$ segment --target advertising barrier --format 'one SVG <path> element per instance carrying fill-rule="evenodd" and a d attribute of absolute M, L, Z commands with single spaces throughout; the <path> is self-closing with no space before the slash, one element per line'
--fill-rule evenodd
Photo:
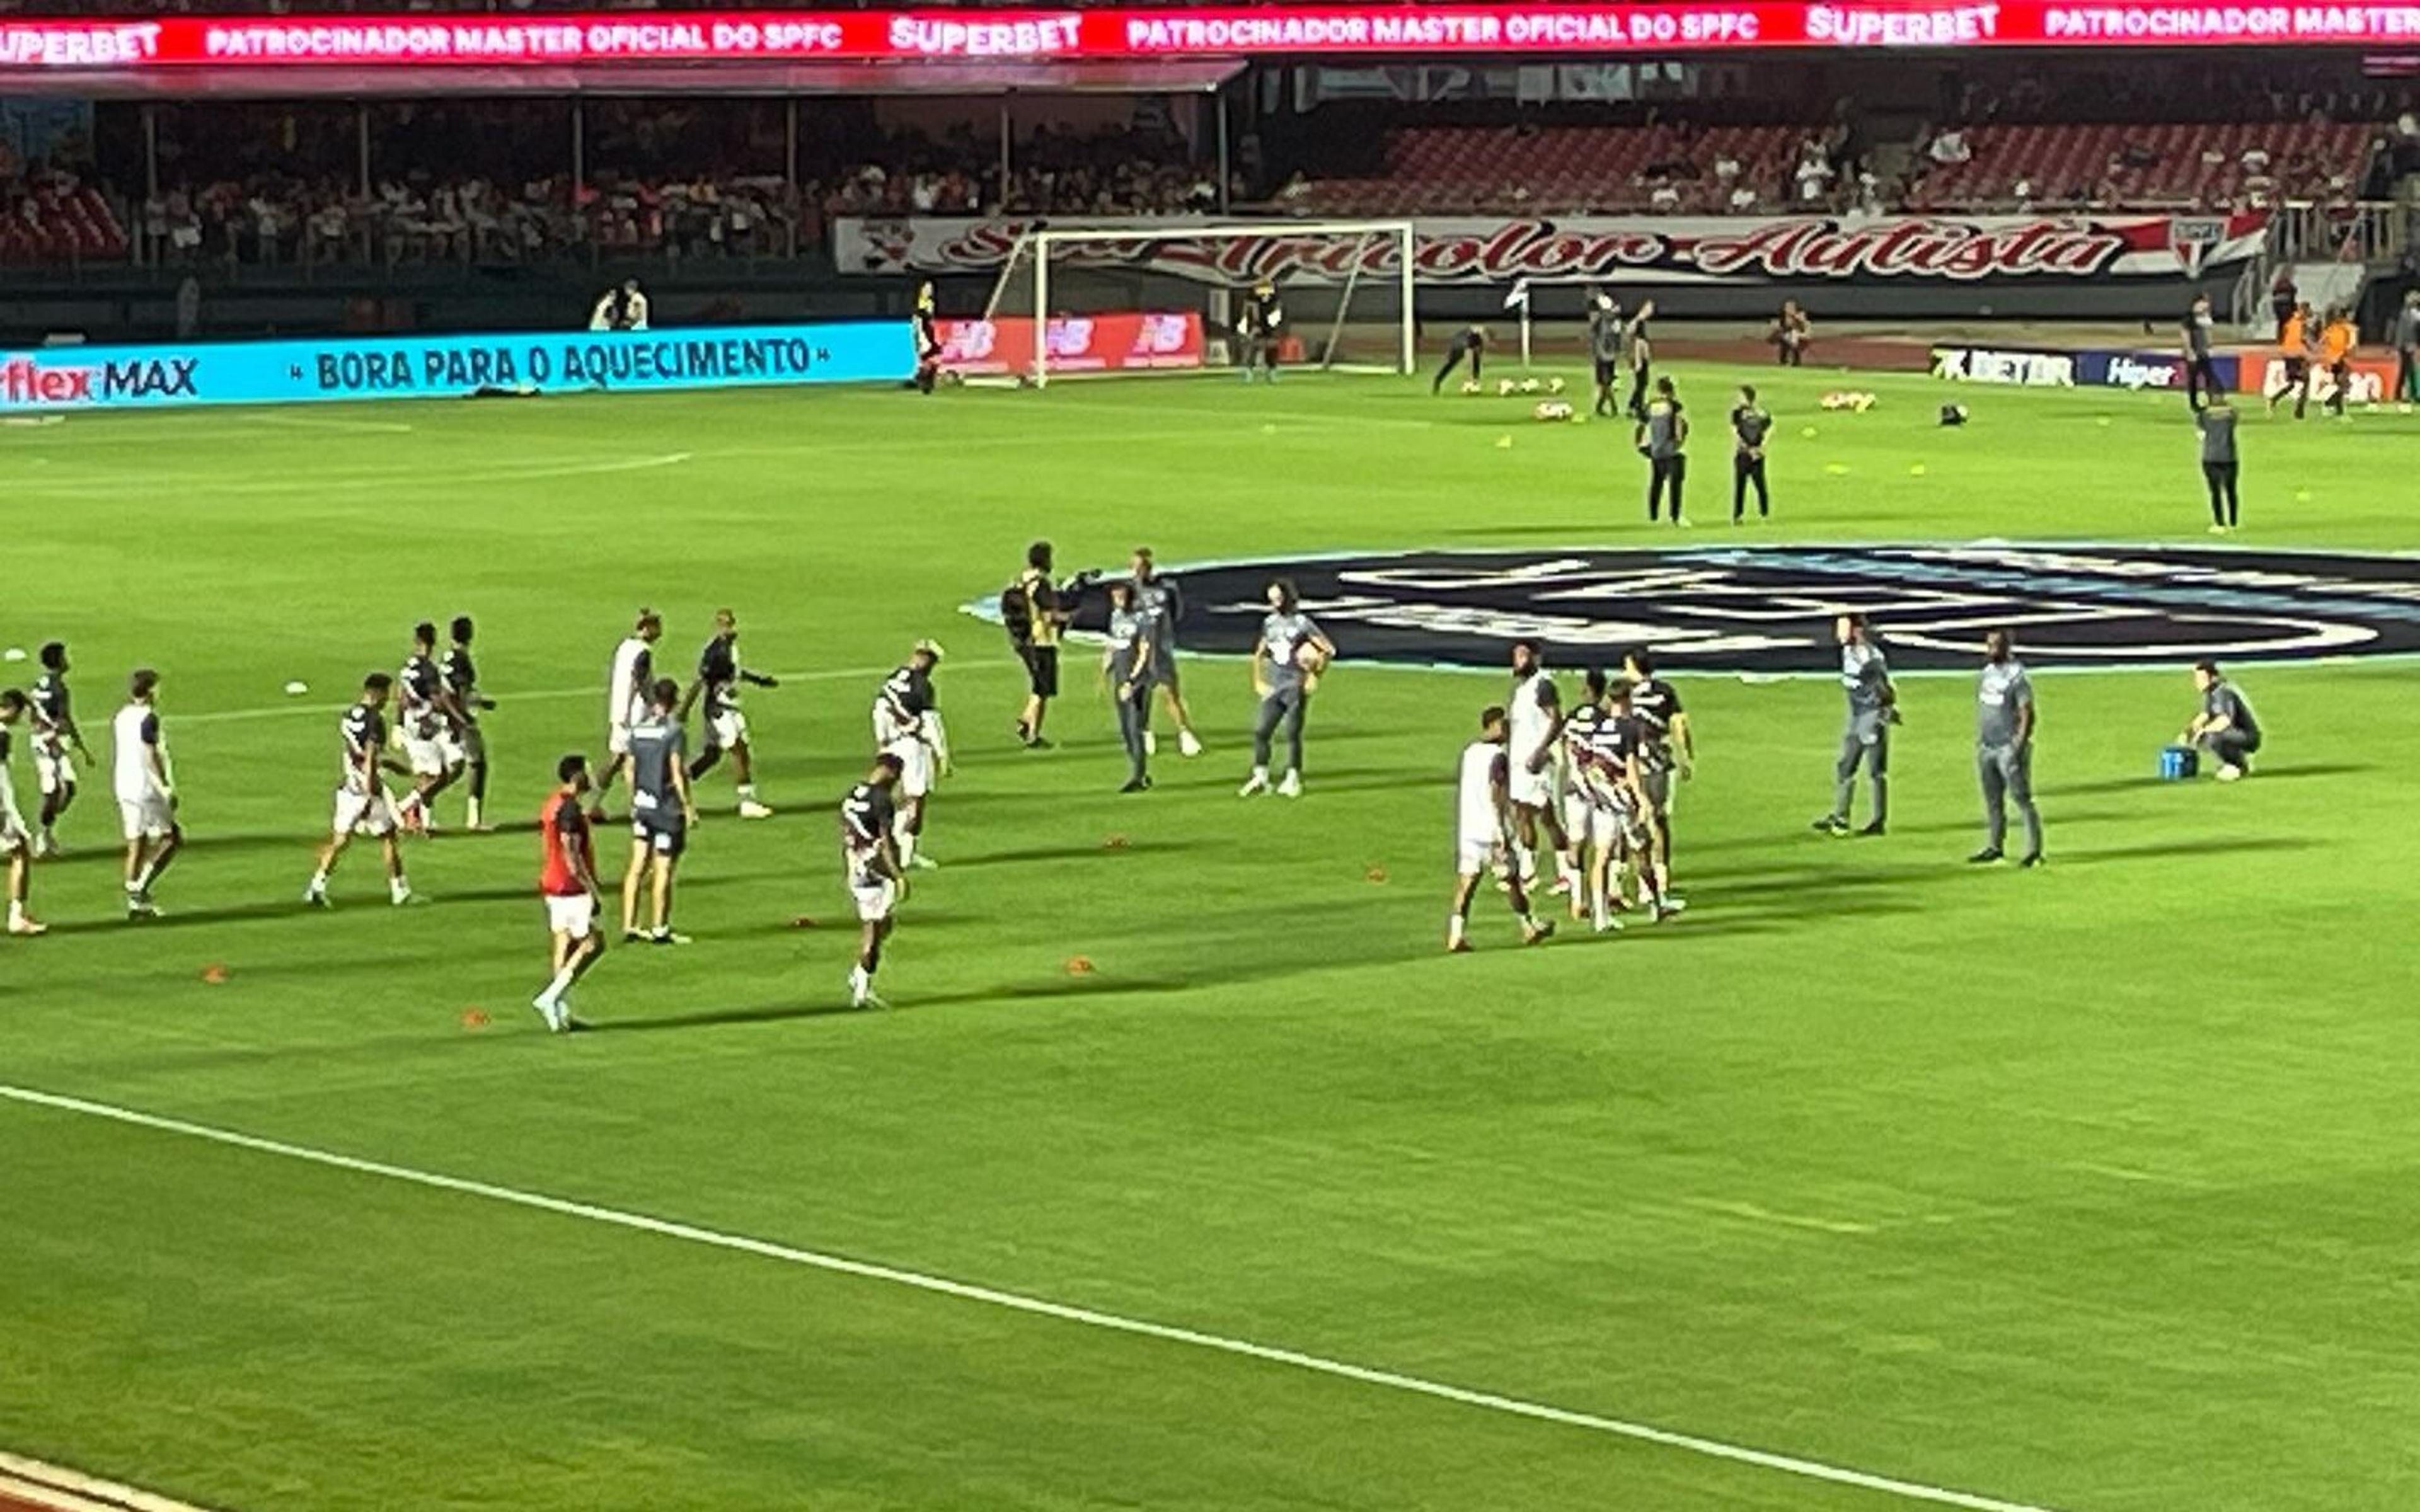
<path fill-rule="evenodd" d="M 708 328 L 635 332 L 557 332 L 108 347 L 66 346 L 0 353 L 0 412 L 460 396 L 488 392 L 546 393 L 652 391 L 906 379 L 914 368 L 912 333 L 904 321 Z"/>
<path fill-rule="evenodd" d="M 1204 365 L 1205 348 L 1202 320 L 1198 313 L 1127 313 L 1050 318 L 1047 334 L 1049 371 L 1055 375 L 1111 371 L 1191 369 Z M 1029 316 L 939 321 L 943 369 L 966 375 L 991 376 L 1032 373 L 1034 363 L 1034 321 Z"/>
<path fill-rule="evenodd" d="M 17 22 L 0 25 L 0 75 L 58 70 L 144 71 L 198 66 L 257 66 L 282 69 L 847 60 L 1004 59 L 1022 61 L 1343 55 L 1432 56 L 1783 49 L 1838 51 L 2011 47 L 2408 45 L 2420 39 L 2420 5 L 2199 4 L 2174 0 L 1886 0 L 1867 4 L 1647 2 L 1633 5 L 1490 5 L 1295 4 L 1252 8 L 953 10 L 876 8 L 627 14 L 291 17 L 274 14 Z"/>
<path fill-rule="evenodd" d="M 2392 400 L 2397 375 L 2397 363 L 2391 359 L 2354 356 L 2349 363 L 2346 400 L 2347 404 L 2369 405 Z M 2284 359 L 2271 352 L 2242 360 L 2240 385 L 2242 392 L 2267 399 L 2292 395 Z M 2310 365 L 2304 390 L 2311 403 L 2326 403 L 2335 396 L 2336 380 L 2327 369 L 2315 361 Z"/>
<path fill-rule="evenodd" d="M 2111 215 L 1885 216 L 1854 221 L 1825 216 L 1515 219 L 1428 217 L 1416 222 L 1413 254 L 1421 285 L 1624 283 L 1701 286 L 1846 283 L 1967 285 L 2004 282 L 2183 280 L 2248 259 L 2261 247 L 2267 220 L 2257 212 L 2226 216 Z M 1258 234 L 1249 237 L 1185 239 L 1185 222 L 1085 222 L 1107 229 L 1132 224 L 1133 241 L 1068 243 L 1054 254 L 1064 267 L 1108 266 L 1237 286 L 1264 277 L 1296 285 L 1338 285 L 1357 268 L 1363 279 L 1392 274 L 1397 260 L 1391 239 Z M 888 277 L 994 271 L 1033 225 L 1022 221 L 938 217 L 841 218 L 832 225 L 835 261 L 843 273 Z"/>
<path fill-rule="evenodd" d="M 2040 387 L 2100 387 L 2181 392 L 2185 387 L 2186 363 L 2179 351 L 2080 349 L 1935 346 L 1931 350 L 1931 376 L 1948 381 Z M 2291 396 L 2285 362 L 2274 353 L 2218 353 L 2211 358 L 2220 388 L 2267 400 Z M 2346 403 L 2364 406 L 2392 400 L 2397 367 L 2391 359 L 2356 356 L 2348 365 Z M 2309 400 L 2322 404 L 2335 397 L 2335 376 L 2315 362 L 2310 366 L 2304 387 Z"/>

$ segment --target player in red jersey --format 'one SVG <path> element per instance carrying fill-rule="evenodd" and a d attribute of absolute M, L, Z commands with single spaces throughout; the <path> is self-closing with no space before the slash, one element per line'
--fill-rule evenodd
<path fill-rule="evenodd" d="M 540 887 L 547 905 L 551 934 L 551 981 L 532 1002 L 551 1031 L 563 1032 L 582 1026 L 574 1018 L 566 995 L 570 987 L 600 957 L 606 942 L 595 926 L 599 896 L 589 822 L 582 801 L 592 786 L 586 757 L 570 753 L 558 763 L 558 784 L 542 808 L 540 819 L 543 856 Z"/>

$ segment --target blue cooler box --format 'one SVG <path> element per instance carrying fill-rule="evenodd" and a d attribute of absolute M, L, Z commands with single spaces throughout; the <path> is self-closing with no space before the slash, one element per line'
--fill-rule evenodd
<path fill-rule="evenodd" d="M 2195 747 L 2172 745 L 2164 748 L 2160 754 L 2159 775 L 2162 780 L 2187 780 L 2197 777 L 2199 751 Z"/>

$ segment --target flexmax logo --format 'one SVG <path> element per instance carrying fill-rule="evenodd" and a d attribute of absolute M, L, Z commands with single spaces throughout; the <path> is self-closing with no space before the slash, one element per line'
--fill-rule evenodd
<path fill-rule="evenodd" d="M 0 364 L 0 405 L 49 408 L 179 397 L 199 398 L 195 383 L 199 358 L 156 358 L 98 363 L 43 363 L 27 356 L 16 356 Z"/>

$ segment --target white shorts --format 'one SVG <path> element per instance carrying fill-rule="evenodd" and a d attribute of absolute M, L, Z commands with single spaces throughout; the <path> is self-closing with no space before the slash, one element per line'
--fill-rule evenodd
<path fill-rule="evenodd" d="M 712 746 L 726 749 L 745 744 L 749 736 L 749 728 L 744 713 L 735 708 L 721 711 L 707 722 L 708 740 Z"/>
<path fill-rule="evenodd" d="M 1574 837 L 1612 855 L 1630 843 L 1636 829 L 1636 818 L 1629 810 L 1613 808 L 1591 802 L 1585 805 L 1585 821 L 1574 829 Z"/>
<path fill-rule="evenodd" d="M 407 735 L 404 741 L 409 767 L 414 776 L 441 776 L 460 767 L 463 758 L 459 744 L 449 732 L 427 737 Z"/>
<path fill-rule="evenodd" d="M 593 933 L 597 900 L 590 894 L 582 893 L 574 895 L 545 894 L 550 931 L 575 939 L 585 938 Z"/>
<path fill-rule="evenodd" d="M 31 837 L 21 816 L 12 809 L 0 809 L 0 856 L 13 856 L 25 852 L 30 846 Z"/>
<path fill-rule="evenodd" d="M 933 782 L 934 763 L 931 748 L 921 739 L 910 736 L 898 739 L 882 748 L 882 753 L 896 758 L 901 765 L 901 793 L 908 798 L 922 798 L 929 792 Z"/>
<path fill-rule="evenodd" d="M 332 822 L 333 832 L 339 837 L 358 832 L 373 838 L 383 838 L 396 830 L 395 809 L 390 795 L 381 788 L 374 792 L 363 793 L 340 787 L 335 794 Z"/>
<path fill-rule="evenodd" d="M 885 879 L 871 885 L 852 885 L 850 889 L 854 898 L 859 917 L 863 922 L 878 922 L 891 918 L 898 900 L 898 887 L 895 881 Z"/>
<path fill-rule="evenodd" d="M 124 837 L 129 841 L 163 839 L 177 830 L 177 822 L 170 802 L 164 795 L 153 793 L 137 799 L 119 798 L 119 805 Z"/>
<path fill-rule="evenodd" d="M 1508 779 L 1508 796 L 1513 804 L 1527 808 L 1544 810 L 1554 801 L 1556 795 L 1556 773 L 1551 764 L 1545 769 L 1536 772 L 1528 771 L 1525 764 L 1511 763 Z"/>
<path fill-rule="evenodd" d="M 1559 811 L 1566 834 L 1575 844 L 1589 832 L 1590 811 L 1594 806 L 1586 795 L 1576 787 L 1567 785 L 1559 795 Z"/>
<path fill-rule="evenodd" d="M 72 791 L 77 785 L 71 760 L 66 751 L 49 752 L 38 748 L 34 754 L 34 764 L 39 792 L 46 796 L 65 791 Z"/>
<path fill-rule="evenodd" d="M 1478 838 L 1465 834 L 1459 837 L 1457 847 L 1457 874 L 1464 876 L 1476 876 L 1486 872 L 1500 859 L 1503 847 L 1499 838 L 1493 835 Z"/>
<path fill-rule="evenodd" d="M 608 747 L 609 754 L 616 757 L 626 755 L 629 749 L 629 726 L 626 723 L 617 721 L 611 724 L 609 728 Z"/>

